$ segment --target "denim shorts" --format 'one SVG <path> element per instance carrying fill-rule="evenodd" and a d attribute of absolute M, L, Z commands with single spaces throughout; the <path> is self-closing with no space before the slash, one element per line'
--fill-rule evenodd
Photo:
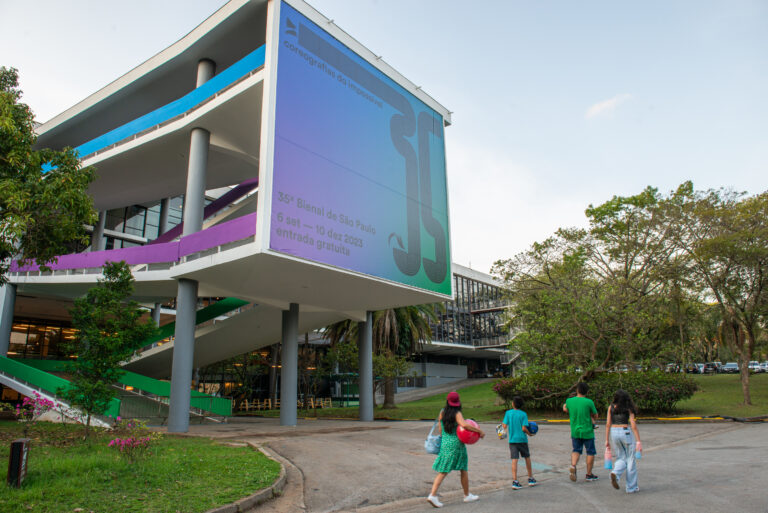
<path fill-rule="evenodd" d="M 586 449 L 586 455 L 596 455 L 596 450 L 594 440 L 594 438 L 589 439 L 575 438 L 572 437 L 572 444 L 573 452 L 580 454 L 582 454 L 582 448 Z"/>

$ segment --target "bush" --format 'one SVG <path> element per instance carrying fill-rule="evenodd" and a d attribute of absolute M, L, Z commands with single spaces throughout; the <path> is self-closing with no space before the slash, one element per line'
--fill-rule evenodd
<path fill-rule="evenodd" d="M 691 397 L 698 388 L 694 381 L 681 374 L 669 374 L 656 371 L 643 372 L 615 373 L 600 372 L 587 381 L 590 387 L 588 397 L 592 399 L 601 415 L 606 411 L 616 390 L 623 389 L 629 392 L 640 412 L 651 413 L 668 413 L 674 411 L 676 403 Z M 561 410 L 564 402 L 571 393 L 580 376 L 578 373 L 538 373 L 500 380 L 494 384 L 493 389 L 508 405 L 514 396 L 519 395 L 526 401 L 526 409 L 535 410 Z"/>
<path fill-rule="evenodd" d="M 114 447 L 130 464 L 148 455 L 152 446 L 163 437 L 161 434 L 148 429 L 145 422 L 137 419 L 121 419 L 119 416 L 116 423 L 113 428 L 114 434 L 118 436 L 110 441 L 108 447 Z"/>

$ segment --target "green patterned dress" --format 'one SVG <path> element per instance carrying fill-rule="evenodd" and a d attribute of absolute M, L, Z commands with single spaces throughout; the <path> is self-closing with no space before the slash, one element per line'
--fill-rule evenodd
<path fill-rule="evenodd" d="M 440 451 L 433 465 L 433 470 L 442 473 L 448 473 L 454 470 L 459 470 L 468 471 L 468 459 L 466 445 L 459 440 L 455 431 L 451 434 L 447 433 L 441 421 L 442 438 L 441 441 Z"/>

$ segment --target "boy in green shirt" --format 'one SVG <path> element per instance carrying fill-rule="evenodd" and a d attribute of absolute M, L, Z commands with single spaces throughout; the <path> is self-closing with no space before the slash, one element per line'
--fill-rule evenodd
<path fill-rule="evenodd" d="M 596 450 L 594 442 L 594 423 L 597 419 L 597 411 L 592 400 L 586 397 L 588 386 L 585 382 L 579 382 L 577 386 L 577 395 L 566 400 L 563 410 L 569 414 L 571 431 L 572 445 L 570 476 L 571 481 L 577 481 L 576 467 L 583 449 L 586 448 L 586 481 L 595 481 L 599 478 L 592 473 Z"/>

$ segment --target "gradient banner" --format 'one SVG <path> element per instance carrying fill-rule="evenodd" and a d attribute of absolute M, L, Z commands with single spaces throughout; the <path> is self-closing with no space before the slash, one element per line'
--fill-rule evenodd
<path fill-rule="evenodd" d="M 275 137 L 270 240 L 269 246 L 272 250 L 444 294 L 451 295 L 450 249 L 443 122 L 443 117 L 286 3 L 281 4 L 276 90 Z"/>

